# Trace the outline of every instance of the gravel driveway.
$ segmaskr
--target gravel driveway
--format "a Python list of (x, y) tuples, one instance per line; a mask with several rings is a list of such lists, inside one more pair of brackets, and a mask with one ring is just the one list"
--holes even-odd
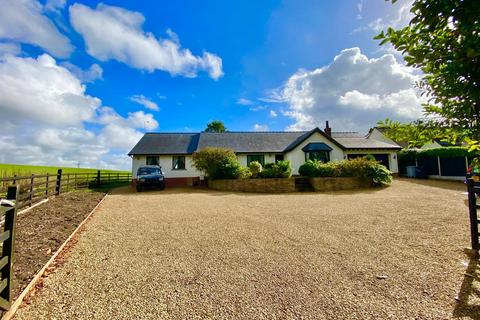
[[(106, 198), (59, 269), (47, 278), (41, 291), (17, 313), (17, 319), (101, 319), (232, 318), (255, 319), (265, 318), (366, 319), (439, 319), (461, 317), (478, 319), (480, 314), (480, 271), (462, 250), (469, 245), (468, 217), (461, 183), (426, 181), (396, 180), (390, 188), (324, 194), (308, 193), (264, 195), (181, 189), (136, 193), (124, 187)], [(455, 299), (461, 287), (463, 291), (458, 304)]]

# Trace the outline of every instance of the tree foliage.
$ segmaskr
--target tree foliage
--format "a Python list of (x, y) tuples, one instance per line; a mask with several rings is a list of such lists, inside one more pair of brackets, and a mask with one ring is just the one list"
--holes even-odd
[[(424, 107), (426, 113), (442, 126), (450, 127), (462, 132), (465, 136), (475, 140), (480, 140), (480, 5), (478, 0), (414, 0), (411, 10), (414, 16), (407, 26), (399, 30), (389, 28), (374, 38), (382, 40), (381, 44), (390, 42), (396, 50), (401, 51), (406, 62), (409, 66), (420, 68), (423, 72), (423, 79), (417, 84), (427, 96), (429, 101)], [(391, 0), (393, 4), (397, 0)]]
[(208, 147), (194, 153), (192, 159), (193, 165), (196, 169), (205, 173), (209, 177), (213, 179), (224, 179), (239, 178), (243, 172), (240, 164), (233, 150), (222, 148)]
[(425, 144), (435, 140), (446, 141), (455, 144), (463, 141), (462, 133), (455, 128), (449, 127), (441, 124), (435, 121), (419, 120), (409, 123), (401, 123), (397, 121), (393, 121), (387, 118), (385, 120), (377, 122), (377, 127), (382, 130), (383, 134), (389, 138), (397, 142), (403, 142), (408, 143), (408, 148), (419, 148)]
[(227, 130), (227, 129), (222, 121), (216, 120), (214, 120), (207, 124), (207, 128), (206, 126), (205, 132), (226, 132)]

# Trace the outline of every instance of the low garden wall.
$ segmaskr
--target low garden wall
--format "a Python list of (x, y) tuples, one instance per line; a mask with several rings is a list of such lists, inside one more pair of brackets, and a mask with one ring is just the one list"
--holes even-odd
[(232, 179), (210, 180), (208, 182), (208, 187), (216, 190), (229, 191), (251, 192), (264, 193), (278, 193), (295, 192), (295, 178), (269, 178), (267, 179)]
[(362, 188), (368, 188), (373, 186), (373, 183), (371, 179), (362, 178), (358, 177), (319, 177), (317, 178), (310, 178), (309, 180), (311, 185), (315, 191), (326, 192), (331, 191), (348, 190)]

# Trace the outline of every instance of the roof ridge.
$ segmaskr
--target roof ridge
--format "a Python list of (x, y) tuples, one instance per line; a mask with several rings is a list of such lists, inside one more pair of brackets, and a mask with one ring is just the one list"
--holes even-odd
[(198, 134), (201, 132), (146, 132), (143, 134)]
[(217, 132), (201, 132), (199, 133), (214, 134), (220, 134), (237, 133), (305, 133), (310, 131), (283, 131), (277, 130), (279, 131), (270, 130), (272, 131), (235, 131)]

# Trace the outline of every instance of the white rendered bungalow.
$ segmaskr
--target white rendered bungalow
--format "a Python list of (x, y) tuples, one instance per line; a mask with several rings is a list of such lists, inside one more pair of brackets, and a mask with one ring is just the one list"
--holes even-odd
[(236, 154), (241, 164), (246, 166), (252, 161), (258, 161), (263, 164), (283, 160), (289, 160), (292, 165), (294, 175), (298, 174), (299, 167), (309, 159), (315, 159), (327, 162), (353, 158), (370, 154), (380, 161), (394, 173), (398, 173), (397, 153), (401, 147), (378, 131), (370, 131), (367, 137), (355, 132), (332, 132), (327, 120), (326, 127), (323, 131), (317, 127), (309, 131), (232, 132), (216, 133), (205, 132), (195, 133), (146, 133), (128, 154), (132, 157), (132, 173), (135, 179), (137, 169), (143, 165), (160, 165), (166, 177), (167, 185), (172, 186), (190, 185), (195, 184), (204, 176), (192, 166), (192, 154), (206, 147), (220, 147), (232, 149)]

